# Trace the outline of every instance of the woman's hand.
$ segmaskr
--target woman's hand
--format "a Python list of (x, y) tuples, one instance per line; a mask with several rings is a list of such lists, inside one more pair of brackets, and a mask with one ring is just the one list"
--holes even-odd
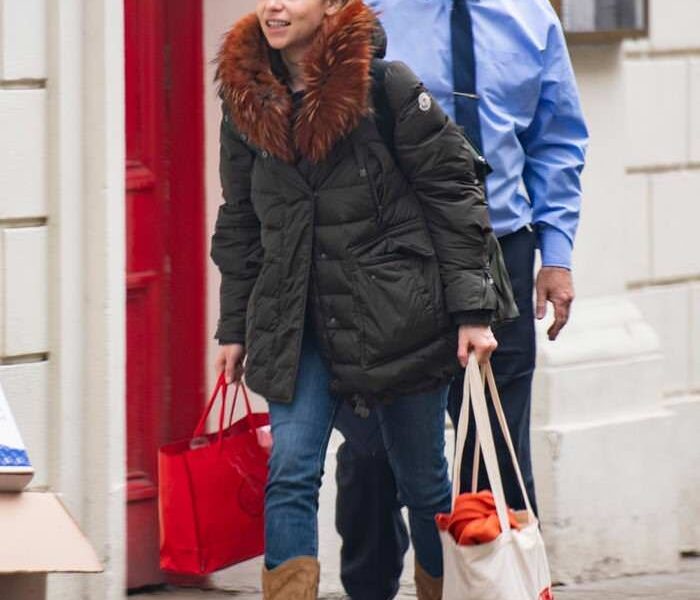
[(243, 361), (246, 353), (245, 348), (242, 344), (233, 343), (235, 344), (226, 344), (219, 347), (215, 360), (215, 369), (217, 374), (224, 372), (226, 383), (230, 384), (234, 381), (240, 381), (243, 374)]
[(492, 353), (498, 346), (497, 342), (489, 326), (473, 325), (460, 325), (458, 332), (458, 342), (457, 357), (462, 367), (466, 368), (470, 353), (473, 351), (479, 364), (485, 364), (489, 359)]

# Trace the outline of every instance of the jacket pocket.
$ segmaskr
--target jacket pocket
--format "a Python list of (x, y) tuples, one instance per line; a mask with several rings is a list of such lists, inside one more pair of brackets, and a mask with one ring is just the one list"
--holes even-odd
[(422, 256), (410, 255), (397, 251), (384, 254), (367, 256), (355, 261), (354, 276), (355, 280), (354, 291), (356, 309), (360, 319), (362, 365), (367, 368), (408, 354), (421, 348), (434, 339), (439, 332), (435, 311), (436, 307), (424, 276), (425, 270)]
[(378, 236), (348, 249), (352, 257), (354, 279), (353, 294), (360, 321), (362, 363), (364, 367), (372, 367), (412, 353), (432, 342), (440, 332), (442, 301), (442, 287), (432, 242), (420, 218), (415, 218), (389, 227)]
[(432, 244), (420, 218), (415, 218), (387, 227), (376, 236), (366, 240), (352, 244), (347, 249), (350, 254), (358, 260), (368, 260), (372, 257), (378, 257), (393, 253), (412, 255), (423, 257), (431, 257), (435, 255)]

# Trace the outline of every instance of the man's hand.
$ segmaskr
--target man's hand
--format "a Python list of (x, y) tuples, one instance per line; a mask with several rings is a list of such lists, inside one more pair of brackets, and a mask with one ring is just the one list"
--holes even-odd
[(239, 344), (227, 344), (219, 346), (214, 364), (216, 373), (220, 374), (223, 370), (226, 383), (230, 384), (234, 381), (240, 381), (243, 374), (243, 361), (246, 353), (244, 345)]
[(571, 270), (559, 267), (542, 267), (537, 276), (536, 285), (536, 317), (539, 321), (546, 316), (547, 308), (547, 301), (552, 302), (554, 309), (554, 321), (547, 331), (550, 340), (554, 341), (569, 319), (570, 308), (574, 298), (574, 291)]
[(469, 354), (473, 351), (479, 364), (483, 364), (487, 362), (498, 344), (489, 326), (483, 326), (461, 325), (458, 331), (458, 342), (457, 357), (462, 367), (466, 368), (469, 356)]

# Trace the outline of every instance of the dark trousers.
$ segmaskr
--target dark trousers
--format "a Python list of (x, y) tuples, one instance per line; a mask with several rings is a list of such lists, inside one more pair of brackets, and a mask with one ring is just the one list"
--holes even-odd
[[(336, 527), (343, 541), (341, 552), (341, 579), (346, 591), (353, 600), (389, 600), (396, 595), (409, 538), (400, 510), (395, 481), (384, 450), (375, 411), (366, 419), (357, 418), (346, 406), (339, 411), (335, 426), (346, 437), (337, 454)], [(529, 497), (536, 512), (535, 494), (530, 452), (530, 423), (531, 387), (536, 355), (533, 304), (535, 234), (525, 228), (499, 239), (520, 313), (519, 319), (493, 329), (499, 345), (492, 358), (492, 365), (512, 438), (516, 449)], [(524, 504), (506, 446), (491, 410), (494, 435), (507, 501), (512, 508), (523, 508)], [(448, 410), (453, 423), (457, 423), (462, 400), (463, 379), (460, 375), (450, 387)], [(461, 490), (470, 492), (474, 447), (468, 444), (463, 461)], [(479, 489), (489, 487), (482, 461), (479, 477)], [(474, 439), (474, 419), (470, 418), (469, 441)]]

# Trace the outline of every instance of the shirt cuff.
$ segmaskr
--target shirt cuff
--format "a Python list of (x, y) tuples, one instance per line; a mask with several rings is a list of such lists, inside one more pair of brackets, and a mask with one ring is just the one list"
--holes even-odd
[(542, 266), (547, 267), (559, 267), (571, 270), (572, 258), (573, 244), (569, 237), (560, 230), (550, 225), (541, 222), (537, 227), (538, 242), (541, 254)]

